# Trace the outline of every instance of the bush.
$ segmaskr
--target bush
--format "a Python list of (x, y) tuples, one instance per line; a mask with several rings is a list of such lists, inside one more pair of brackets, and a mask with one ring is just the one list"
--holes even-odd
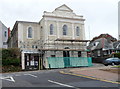
[(10, 66), (6, 66), (2, 67), (2, 71), (3, 73), (8, 72), (17, 72), (21, 71), (21, 67), (17, 66), (8, 65)]
[(114, 57), (116, 57), (120, 58), (120, 53), (116, 53), (115, 52)]
[[(0, 63), (2, 63), (2, 72), (15, 72), (16, 70), (16, 72), (21, 70), (20, 65), (20, 49), (16, 48), (11, 48), (7, 49), (2, 49), (2, 60), (0, 60)], [(0, 50), (0, 52), (1, 52), (1, 51)]]
[(2, 59), (6, 59), (11, 57), (14, 58), (20, 58), (20, 49), (16, 48), (11, 48), (7, 49), (3, 49), (2, 52)]
[(6, 59), (3, 59), (2, 62), (3, 67), (4, 66), (11, 65), (16, 66), (20, 66), (20, 59), (16, 58), (12, 59), (14, 58), (10, 58)]

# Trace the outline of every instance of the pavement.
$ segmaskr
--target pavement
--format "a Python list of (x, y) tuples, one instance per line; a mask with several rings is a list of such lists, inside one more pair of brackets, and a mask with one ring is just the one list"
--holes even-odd
[(118, 80), (120, 76), (120, 75), (117, 74), (119, 73), (114, 73), (106, 71), (100, 70), (103, 69), (113, 69), (113, 66), (105, 66), (101, 64), (93, 64), (93, 67), (89, 67), (79, 68), (70, 69), (64, 72), (78, 75), (89, 76), (88, 78), (93, 78), (101, 80), (111, 81), (112, 82), (116, 82), (120, 81), (120, 80)]

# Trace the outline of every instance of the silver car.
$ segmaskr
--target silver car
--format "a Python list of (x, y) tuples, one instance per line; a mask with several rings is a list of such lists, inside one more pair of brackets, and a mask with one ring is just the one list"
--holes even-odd
[(103, 64), (106, 66), (111, 65), (115, 66), (113, 65), (119, 65), (120, 63), (120, 59), (118, 58), (107, 58), (109, 59), (105, 59), (103, 62)]

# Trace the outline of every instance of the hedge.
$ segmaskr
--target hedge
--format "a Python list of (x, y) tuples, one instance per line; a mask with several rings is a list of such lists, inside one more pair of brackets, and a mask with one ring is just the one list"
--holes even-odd
[(0, 63), (2, 63), (2, 72), (15, 72), (16, 70), (16, 72), (21, 70), (20, 63), (21, 65), (20, 58), (20, 49), (16, 48), (10, 48), (6, 49), (2, 49), (2, 60), (0, 60)]
[(21, 59), (17, 58), (12, 59), (14, 58), (10, 58), (2, 60), (2, 66), (6, 66), (11, 65), (16, 66), (20, 66), (20, 60)]
[(120, 58), (120, 53), (116, 53), (115, 52), (114, 57), (116, 57)]

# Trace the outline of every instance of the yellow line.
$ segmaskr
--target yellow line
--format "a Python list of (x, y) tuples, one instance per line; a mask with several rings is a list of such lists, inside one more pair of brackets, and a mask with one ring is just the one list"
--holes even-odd
[(107, 80), (101, 79), (96, 78), (88, 76), (78, 74), (66, 73), (64, 71), (60, 71), (60, 73), (65, 74), (67, 74), (77, 76), (83, 77), (96, 80), (107, 82), (118, 84), (120, 84), (119, 82), (115, 82)]

